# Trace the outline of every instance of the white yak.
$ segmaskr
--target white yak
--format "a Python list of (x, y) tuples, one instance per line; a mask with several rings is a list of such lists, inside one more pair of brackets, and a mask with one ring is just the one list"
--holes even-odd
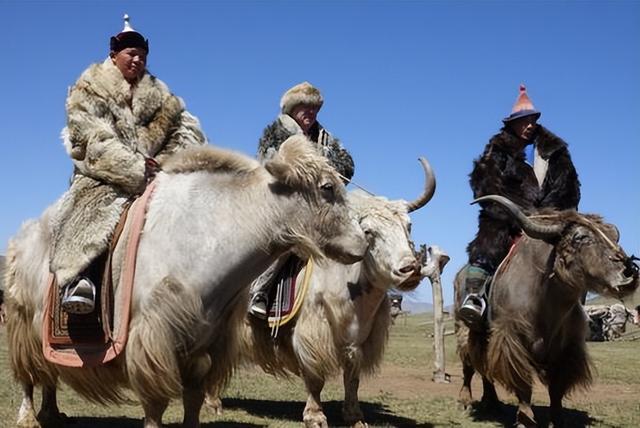
[[(33, 408), (32, 395), (34, 385), (43, 385), (43, 407), (38, 415), (43, 425), (61, 418), (55, 400), (56, 385), (59, 378), (84, 397), (99, 404), (120, 403), (128, 398), (125, 389), (130, 388), (144, 409), (144, 428), (158, 427), (170, 399), (183, 397), (184, 427), (198, 427), (205, 386), (223, 384), (229, 377), (237, 344), (237, 331), (246, 310), (249, 284), (279, 256), (293, 247), (300, 253), (322, 257), (322, 252), (347, 263), (361, 259), (366, 247), (365, 235), (347, 210), (344, 186), (332, 167), (301, 137), (293, 137), (284, 143), (277, 155), (262, 167), (253, 159), (227, 151), (208, 147), (182, 152), (167, 162), (157, 179), (157, 186), (150, 204), (137, 258), (129, 339), (126, 350), (112, 361), (97, 368), (70, 368), (47, 363), (42, 354), (42, 319), (45, 282), (49, 271), (49, 217), (54, 214), (55, 205), (47, 210), (41, 219), (26, 223), (9, 245), (5, 277), (10, 361), (15, 377), (22, 385), (24, 395), (17, 426), (40, 427)], [(118, 283), (124, 243), (120, 242), (114, 257), (114, 284)]]
[[(304, 381), (308, 396), (303, 416), (306, 427), (327, 427), (327, 419), (322, 410), (320, 394), (328, 377), (343, 372), (344, 389), (343, 418), (345, 423), (357, 426), (366, 424), (357, 398), (361, 373), (371, 374), (381, 362), (391, 322), (388, 289), (395, 288), (404, 291), (415, 289), (422, 278), (420, 262), (417, 258), (410, 236), (410, 219), (408, 213), (424, 206), (431, 198), (435, 190), (435, 178), (429, 164), (421, 157), (426, 177), (425, 191), (416, 201), (409, 202), (370, 196), (361, 191), (349, 192), (349, 204), (367, 237), (368, 247), (363, 260), (348, 266), (329, 261), (314, 266), (305, 300), (296, 318), (280, 328), (276, 338), (272, 339), (266, 321), (247, 317), (242, 334), (241, 359), (259, 364), (267, 373), (285, 376), (290, 373), (300, 376)], [(221, 403), (214, 390), (207, 401), (214, 410), (220, 412)], [(297, 277), (301, 284), (305, 273), (304, 268)]]

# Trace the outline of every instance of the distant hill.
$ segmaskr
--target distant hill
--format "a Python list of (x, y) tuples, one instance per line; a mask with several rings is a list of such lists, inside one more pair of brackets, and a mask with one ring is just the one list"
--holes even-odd
[(433, 304), (426, 302), (412, 301), (404, 299), (402, 303), (402, 310), (409, 312), (412, 314), (416, 314), (433, 312)]
[(432, 303), (422, 301), (413, 293), (402, 293), (403, 300), (402, 301), (402, 310), (413, 314), (417, 314), (429, 312), (433, 312), (433, 307)]

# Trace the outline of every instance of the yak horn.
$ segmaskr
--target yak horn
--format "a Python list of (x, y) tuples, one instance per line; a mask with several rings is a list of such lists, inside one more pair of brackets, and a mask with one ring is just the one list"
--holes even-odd
[(473, 201), (472, 204), (485, 201), (493, 201), (503, 206), (515, 219), (526, 234), (532, 238), (541, 240), (557, 238), (563, 230), (563, 225), (561, 224), (548, 225), (537, 222), (526, 216), (519, 206), (507, 198), (499, 195), (487, 195), (478, 198)]
[(421, 208), (429, 202), (433, 196), (436, 188), (436, 183), (435, 176), (431, 167), (428, 161), (424, 157), (420, 157), (419, 160), (424, 170), (425, 176), (425, 186), (423, 194), (415, 200), (407, 203), (407, 208), (408, 212), (411, 212)]

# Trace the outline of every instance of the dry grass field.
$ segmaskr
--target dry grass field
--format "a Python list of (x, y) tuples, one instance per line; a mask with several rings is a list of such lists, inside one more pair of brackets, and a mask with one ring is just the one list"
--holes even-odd
[[(432, 339), (427, 334), (432, 327), (427, 314), (401, 317), (392, 329), (384, 363), (379, 374), (362, 382), (360, 395), (364, 414), (371, 427), (444, 427), (448, 426), (491, 427), (511, 426), (515, 412), (515, 399), (499, 389), (504, 404), (499, 414), (488, 415), (475, 408), (465, 411), (458, 406), (456, 399), (461, 383), (461, 369), (456, 357), (453, 335), (446, 338), (447, 371), (451, 376), (451, 384), (435, 384), (430, 380), (433, 367)], [(565, 400), (568, 425), (572, 427), (640, 427), (640, 340), (597, 343), (590, 343), (589, 347), (598, 372), (595, 384), (589, 392), (580, 392)], [(217, 417), (205, 409), (202, 415), (203, 427), (299, 427), (305, 399), (302, 383), (296, 378), (275, 379), (254, 368), (242, 368), (237, 373), (223, 399), (224, 415)], [(142, 411), (135, 401), (123, 406), (103, 407), (86, 401), (64, 386), (59, 397), (60, 408), (71, 418), (67, 426), (74, 428), (141, 427)], [(14, 382), (8, 364), (5, 327), (0, 327), (0, 412), (0, 427), (13, 427), (20, 402), (20, 390)], [(330, 426), (340, 426), (341, 385), (335, 380), (327, 384), (323, 395)], [(543, 425), (548, 419), (548, 400), (543, 386), (537, 385), (534, 395), (534, 409)], [(178, 402), (173, 402), (166, 414), (165, 423), (170, 427), (178, 427), (182, 412)], [(480, 398), (480, 381), (474, 379), (474, 398)], [(628, 337), (636, 336), (640, 329), (632, 326), (628, 331)], [(452, 328), (449, 320), (447, 331)]]

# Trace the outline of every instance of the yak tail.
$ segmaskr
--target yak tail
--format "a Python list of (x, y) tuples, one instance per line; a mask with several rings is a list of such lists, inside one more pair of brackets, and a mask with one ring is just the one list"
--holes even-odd
[(362, 370), (364, 375), (372, 375), (379, 367), (382, 361), (389, 335), (389, 331), (391, 323), (390, 304), (388, 296), (386, 296), (374, 316), (374, 319), (370, 334), (366, 341), (362, 344)]
[(196, 362), (190, 352), (199, 333), (203, 331), (206, 325), (201, 299), (174, 279), (167, 277), (152, 292), (149, 301), (145, 302), (145, 310), (135, 319), (131, 327), (126, 355), (127, 369), (131, 386), (144, 403), (178, 397), (182, 394), (184, 381), (195, 377), (188, 372), (197, 369), (199, 375), (203, 375), (210, 370), (211, 362), (207, 355), (203, 355)]
[(500, 383), (508, 390), (513, 393), (525, 390), (531, 387), (536, 371), (531, 359), (529, 350), (524, 345), (526, 338), (531, 337), (531, 324), (521, 317), (504, 317), (493, 322), (487, 349), (486, 374), (489, 380)]
[(24, 300), (26, 284), (21, 283), (24, 276), (18, 273), (17, 249), (13, 240), (8, 243), (4, 275), (5, 293), (4, 297), (7, 310), (7, 325), (9, 357), (11, 367), (15, 378), (21, 383), (34, 385), (43, 384), (53, 387), (57, 381), (57, 374), (54, 367), (46, 362), (43, 355), (41, 342), (33, 328), (34, 307)]

